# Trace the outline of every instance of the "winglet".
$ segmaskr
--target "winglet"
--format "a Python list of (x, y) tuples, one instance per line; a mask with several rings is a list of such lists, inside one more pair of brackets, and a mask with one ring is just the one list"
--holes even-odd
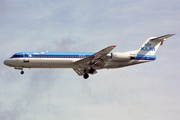
[(116, 47), (116, 45), (112, 45), (112, 47)]

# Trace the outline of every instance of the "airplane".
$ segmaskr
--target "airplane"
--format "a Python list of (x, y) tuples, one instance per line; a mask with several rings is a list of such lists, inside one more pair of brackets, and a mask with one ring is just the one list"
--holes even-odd
[(69, 52), (65, 53), (59, 52), (20, 52), (15, 54), (11, 57), (8, 59), (4, 61), (4, 64), (8, 66), (13, 67), (18, 70), (21, 70), (20, 74), (24, 74), (23, 68), (72, 68), (79, 76), (83, 76), (86, 80), (89, 76), (89, 74), (96, 74), (97, 70), (104, 69), (108, 69), (119, 68), (137, 64), (148, 62), (156, 60), (156, 58), (155, 54), (159, 46), (162, 45), (166, 38), (167, 38), (172, 36), (176, 34), (168, 34), (163, 36), (157, 37), (151, 37), (146, 40), (138, 50), (131, 51), (127, 52), (114, 52), (110, 53), (116, 46), (117, 45), (113, 45), (105, 48), (95, 53), (81, 53), (73, 52), (69, 53)]

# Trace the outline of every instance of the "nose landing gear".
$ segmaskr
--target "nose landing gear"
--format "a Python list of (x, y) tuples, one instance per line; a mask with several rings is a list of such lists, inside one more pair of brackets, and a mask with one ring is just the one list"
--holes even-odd
[(15, 67), (15, 69), (20, 70), (21, 70), (20, 74), (24, 74), (23, 67)]
[(20, 73), (23, 75), (24, 73), (23, 69)]

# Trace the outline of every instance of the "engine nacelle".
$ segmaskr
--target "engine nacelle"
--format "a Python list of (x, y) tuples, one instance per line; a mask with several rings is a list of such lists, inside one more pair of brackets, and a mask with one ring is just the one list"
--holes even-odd
[(135, 55), (129, 53), (125, 53), (115, 52), (116, 53), (111, 53), (111, 56), (112, 60), (121, 61), (126, 61), (133, 60), (135, 57)]

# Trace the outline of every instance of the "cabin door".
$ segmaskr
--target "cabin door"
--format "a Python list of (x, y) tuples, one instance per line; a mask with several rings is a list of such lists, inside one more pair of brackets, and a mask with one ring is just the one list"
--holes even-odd
[(23, 58), (24, 58), (23, 62), (29, 62), (29, 54), (27, 53), (23, 53)]

